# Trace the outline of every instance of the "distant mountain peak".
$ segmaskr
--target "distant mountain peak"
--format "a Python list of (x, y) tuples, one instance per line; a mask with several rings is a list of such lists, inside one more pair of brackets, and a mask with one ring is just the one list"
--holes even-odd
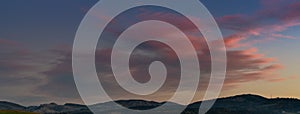
[(253, 94), (243, 94), (239, 95), (231, 96), (232, 97), (251, 97), (262, 98), (266, 98), (264, 97), (259, 95)]
[(228, 99), (234, 99), (238, 100), (253, 101), (264, 101), (268, 99), (262, 96), (251, 94), (243, 94), (241, 95), (232, 96), (230, 97), (220, 98), (217, 100)]

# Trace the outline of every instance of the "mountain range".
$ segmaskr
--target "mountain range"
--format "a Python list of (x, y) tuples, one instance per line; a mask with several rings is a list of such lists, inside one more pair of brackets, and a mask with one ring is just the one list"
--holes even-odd
[[(248, 94), (242, 94), (244, 95), (239, 95), (217, 99), (215, 105), (206, 113), (211, 114), (285, 114), (283, 113), (290, 114), (300, 114), (300, 100), (292, 98), (271, 98), (271, 99), (256, 95)], [(44, 104), (37, 106), (31, 106), (27, 107), (17, 104), (9, 102), (4, 101), (0, 101), (0, 108), (0, 114), (5, 114), (1, 112), (2, 111), (19, 111), (36, 113), (47, 114), (93, 114), (86, 105), (68, 103), (63, 105), (59, 105), (54, 103)], [(91, 105), (90, 108), (98, 113), (103, 114), (125, 114), (127, 112), (118, 107), (122, 106), (127, 108), (132, 109), (139, 111), (150, 109), (160, 106), (166, 102), (160, 102), (140, 100), (119, 100), (115, 101), (118, 105), (113, 102), (99, 103), (100, 104)], [(188, 105), (186, 109), (181, 114), (198, 114), (198, 110), (200, 105), (201, 105), (202, 101), (200, 101)], [(183, 107), (183, 105), (168, 102), (170, 105), (171, 109), (160, 112), (152, 112), (159, 114), (173, 114), (179, 111), (178, 107)]]

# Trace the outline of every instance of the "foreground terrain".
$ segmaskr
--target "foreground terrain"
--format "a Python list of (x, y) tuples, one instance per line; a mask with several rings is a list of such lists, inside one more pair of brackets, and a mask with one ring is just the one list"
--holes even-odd
[(6, 110), (1, 110), (0, 113), (1, 114), (39, 114), (37, 113), (28, 112), (20, 111)]
[[(209, 110), (208, 114), (254, 114), (252, 113), (259, 114), (284, 114), (282, 113), (291, 114), (295, 114), (300, 113), (300, 100), (296, 99), (284, 98), (277, 98), (271, 99), (265, 98), (261, 96), (255, 95), (247, 94), (245, 95), (239, 95), (230, 97), (222, 98), (217, 99), (217, 100), (213, 107)], [(63, 105), (59, 105), (54, 103), (47, 104), (43, 104), (39, 106), (31, 106), (27, 107), (23, 106), (13, 103), (0, 101), (0, 114), (34, 114), (38, 113), (47, 114), (92, 114), (88, 107), (84, 105), (76, 104), (72, 104), (68, 103)], [(165, 102), (159, 102), (139, 100), (121, 100), (116, 102), (124, 107), (137, 110), (144, 110), (149, 109), (160, 106)], [(101, 103), (89, 106), (97, 111), (97, 113), (115, 113), (124, 112), (120, 108), (116, 108), (114, 102), (107, 102), (105, 103)], [(197, 114), (199, 106), (203, 102), (199, 101), (201, 102), (196, 102), (188, 105), (186, 109), (182, 114)], [(164, 113), (170, 114), (175, 113), (178, 109), (174, 107), (180, 106), (178, 107), (183, 106), (175, 103), (171, 103), (174, 108), (170, 110), (167, 110), (163, 112), (154, 112), (159, 114), (161, 113), (166, 114)]]

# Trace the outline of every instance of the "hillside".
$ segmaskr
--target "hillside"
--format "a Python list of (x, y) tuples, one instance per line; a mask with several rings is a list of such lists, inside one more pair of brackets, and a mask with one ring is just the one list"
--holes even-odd
[[(300, 113), (300, 100), (297, 99), (283, 98), (268, 99), (261, 96), (248, 94), (240, 95), (230, 97), (222, 98), (217, 99), (213, 107), (209, 110), (208, 114), (254, 114), (252, 113), (259, 114), (271, 114), (294, 113)], [(25, 107), (14, 103), (4, 102), (0, 102), (0, 110), (17, 110), (32, 112), (40, 113), (63, 114), (93, 114), (89, 110), (85, 105), (75, 104), (68, 104), (60, 105), (53, 103), (47, 104), (43, 104), (39, 106), (35, 106)], [(165, 102), (159, 102), (139, 100), (121, 100), (119, 101), (114, 101), (125, 107), (136, 110), (145, 110), (160, 106)], [(123, 112), (120, 107), (114, 107), (119, 106), (110, 101), (105, 103), (101, 103), (89, 106), (95, 110), (99, 113)], [(201, 101), (190, 104), (182, 114), (197, 114), (199, 106), (202, 102)], [(162, 113), (167, 113), (171, 114), (177, 111), (176, 107), (181, 105), (175, 103), (171, 103), (171, 106), (175, 106), (171, 110), (167, 110), (163, 112), (154, 112), (159, 114)], [(26, 113), (10, 113), (13, 114), (28, 114)], [(3, 113), (0, 112), (0, 114), (5, 114)]]
[(39, 113), (28, 112), (20, 111), (6, 110), (0, 110), (0, 114), (37, 114)]

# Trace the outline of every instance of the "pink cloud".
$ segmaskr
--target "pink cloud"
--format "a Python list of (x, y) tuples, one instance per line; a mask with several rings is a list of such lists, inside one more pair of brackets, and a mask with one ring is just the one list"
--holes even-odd
[(245, 38), (245, 37), (237, 35), (232, 35), (230, 36), (229, 36), (225, 38), (224, 37), (224, 42), (227, 48), (237, 48), (245, 46), (245, 44), (241, 44), (241, 41), (246, 39)]
[(279, 38), (296, 39), (295, 37), (287, 35), (283, 35), (279, 33), (289, 28), (289, 27), (298, 26), (300, 25), (300, 15), (299, 17), (300, 9), (299, 11), (300, 6), (300, 2), (288, 2), (281, 0), (271, 1), (262, 1), (262, 9), (259, 10), (253, 14), (247, 15), (240, 14), (226, 15), (219, 18), (217, 20), (221, 27), (221, 28), (226, 29), (234, 30), (238, 33), (235, 34), (245, 35), (247, 38), (253, 36), (260, 36), (262, 40), (260, 41), (264, 41), (264, 39), (272, 38), (273, 39)]
[(12, 40), (2, 39), (0, 37), (0, 44), (3, 45), (9, 45), (16, 46), (21, 44), (17, 42)]
[(296, 39), (296, 37), (286, 35), (273, 33), (272, 35), (271, 33), (271, 36), (277, 38), (281, 38), (292, 39)]
[[(224, 42), (227, 48), (227, 65), (228, 65), (224, 89), (232, 89), (244, 83), (260, 80), (271, 82), (283, 81), (286, 79), (276, 75), (275, 71), (285, 68), (281, 64), (277, 64), (276, 58), (268, 57), (258, 51), (259, 50), (251, 45), (254, 40), (247, 41), (250, 36), (267, 36), (277, 38), (283, 38), (294, 39), (294, 37), (285, 35), (278, 33), (290, 27), (300, 25), (300, 23), (296, 21), (300, 16), (297, 16), (299, 3), (290, 5), (292, 8), (287, 11), (282, 11), (277, 13), (266, 9), (264, 10), (249, 16), (239, 14), (223, 16), (217, 20), (223, 29), (230, 29), (236, 32), (224, 38)], [(46, 83), (40, 84), (35, 87), (35, 92), (40, 92), (53, 97), (66, 98), (71, 97), (73, 98), (78, 97), (76, 91), (76, 87), (73, 81), (71, 64), (71, 48), (65, 47), (61, 47), (53, 50), (46, 50), (42, 53), (51, 53), (50, 55), (34, 56), (24, 55), (27, 57), (12, 55), (3, 59), (9, 62), (1, 61), (0, 62), (3, 67), (14, 69), (14, 72), (34, 71), (41, 76), (43, 76), (43, 81), (46, 80)], [(154, 99), (159, 99), (157, 94), (161, 94), (165, 98), (170, 97), (170, 91), (173, 91), (177, 86), (179, 79), (179, 75), (178, 58), (172, 50), (164, 45), (156, 42), (150, 42), (145, 44), (142, 48), (133, 53), (132, 60), (132, 73), (140, 80), (145, 78), (147, 74), (147, 65), (151, 60), (156, 59), (164, 61), (169, 69), (169, 81), (159, 93), (148, 96), (150, 97), (157, 97)], [(109, 71), (111, 48), (106, 48), (96, 50), (96, 64), (97, 68), (104, 80), (103, 81), (104, 86), (108, 87), (110, 92), (116, 94), (115, 98), (120, 98), (130, 94), (127, 93), (120, 89), (113, 80), (112, 73)], [(208, 83), (211, 69), (211, 60), (209, 51), (202, 36), (199, 35), (187, 36), (193, 43), (197, 50), (201, 68), (201, 83), (198, 87), (202, 90), (204, 90)], [(186, 31), (194, 31), (185, 23), (181, 23), (180, 19), (176, 15), (165, 13), (144, 13), (136, 17), (143, 18), (146, 16), (150, 16), (167, 17), (181, 24)], [(155, 31), (158, 34), (165, 35), (172, 34), (172, 31), (163, 28)], [(8, 40), (0, 39), (0, 44), (16, 45), (18, 44)], [(37, 58), (43, 58), (33, 66), (31, 61), (27, 61), (26, 57), (37, 60)], [(277, 23), (264, 23), (264, 21), (270, 19), (268, 18), (276, 19)], [(107, 19), (106, 15), (94, 15), (101, 19)], [(62, 91), (67, 91), (68, 95), (62, 94), (56, 94)], [(144, 34), (149, 33), (141, 28), (140, 32)], [(50, 63), (43, 59), (50, 59), (54, 61)], [(49, 66), (43, 70), (41, 66)], [(111, 31), (115, 33), (119, 31)], [(144, 53), (138, 53), (138, 51), (142, 52)]]
[[(287, 28), (295, 25), (295, 23), (287, 23), (282, 25), (274, 23), (260, 25), (261, 22), (256, 22), (256, 20), (261, 21), (258, 16), (261, 16), (257, 14), (252, 16), (238, 15), (233, 15), (225, 16), (219, 19), (218, 20), (222, 27), (235, 30), (237, 31), (235, 33), (224, 38), (224, 42), (227, 48), (228, 65), (227, 76), (227, 80), (231, 80), (227, 82), (226, 81), (226, 85), (233, 85), (238, 86), (240, 82), (247, 82), (259, 80), (263, 80), (267, 81), (280, 78), (276, 76), (268, 76), (273, 74), (273, 72), (283, 68), (278, 65), (273, 64), (277, 62), (275, 58), (267, 57), (263, 54), (259, 53), (257, 48), (251, 46), (252, 42), (260, 42), (258, 41), (246, 41), (248, 37), (252, 35), (257, 36), (263, 35), (265, 36), (269, 35), (278, 38), (278, 37), (285, 38), (292, 38), (289, 36), (284, 36), (275, 32), (281, 31)], [(206, 42), (203, 41), (203, 36), (194, 36), (188, 36), (189, 40), (194, 41), (194, 46), (197, 50), (202, 70), (209, 72), (211, 67), (210, 60), (210, 54), (207, 46), (200, 45)], [(161, 18), (166, 18), (175, 19), (180, 23), (180, 19), (176, 15), (162, 12), (158, 13), (154, 13), (145, 11), (142, 15), (138, 15), (139, 18), (145, 18), (151, 16), (157, 16)], [(165, 50), (166, 47), (157, 43), (146, 43), (153, 48), (160, 50), (164, 50), (164, 53), (162, 53), (166, 59), (173, 60), (177, 60), (176, 54), (172, 53), (168, 53), (168, 50)], [(172, 34), (172, 32), (165, 28), (162, 28), (154, 32), (163, 36), (168, 34)], [(150, 33), (142, 28), (138, 30), (143, 34), (148, 34)], [(185, 31), (192, 31), (189, 26), (185, 26)], [(186, 25), (184, 20), (180, 25)], [(264, 29), (268, 29), (265, 32)], [(186, 51), (191, 51), (190, 49)], [(181, 46), (180, 44), (177, 45)]]

